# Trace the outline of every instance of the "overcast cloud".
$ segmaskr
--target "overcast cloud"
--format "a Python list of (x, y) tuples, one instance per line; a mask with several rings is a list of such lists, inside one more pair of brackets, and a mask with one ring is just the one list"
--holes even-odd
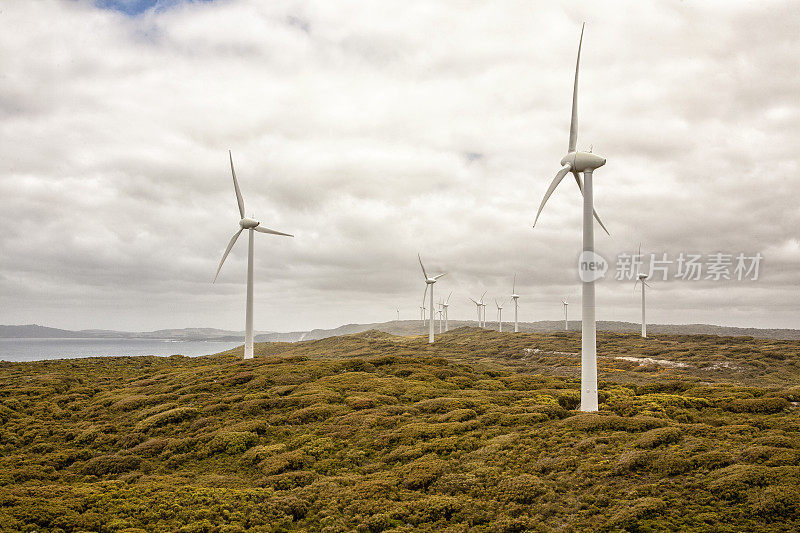
[[(573, 70), (581, 21), (587, 21), (581, 69), (578, 147), (602, 154), (609, 162), (595, 173), (595, 205), (613, 237), (596, 232), (597, 251), (613, 261), (618, 253), (637, 249), (676, 257), (680, 252), (764, 254), (758, 281), (654, 281), (647, 316), (656, 323), (702, 322), (741, 326), (800, 327), (800, 222), (797, 148), (800, 137), (800, 13), (795, 2), (672, 1), (610, 2), (248, 1), (166, 2), (137, 14), (139, 2), (44, 1), (3, 3), (0, 15), (0, 324), (37, 323), (58, 327), (137, 330), (203, 326), (243, 329), (247, 239), (239, 239), (216, 284), (210, 283), (226, 243), (237, 229), (238, 215), (226, 152), (231, 149), (248, 211), (268, 227), (296, 234), (294, 239), (256, 234), (256, 330), (297, 330), (385, 320), (416, 317), (424, 285), (415, 255), (420, 252), (429, 270), (449, 272), (436, 286), (437, 296), (453, 291), (451, 317), (472, 319), (475, 310), (467, 297), (507, 298), (516, 272), (522, 320), (557, 319), (563, 296), (580, 303), (576, 264), (581, 245), (581, 198), (576, 186), (566, 179), (546, 207), (535, 230), (531, 226), (541, 198), (566, 151)], [(608, 279), (598, 284), (598, 319), (637, 321), (640, 303), (631, 283)]]

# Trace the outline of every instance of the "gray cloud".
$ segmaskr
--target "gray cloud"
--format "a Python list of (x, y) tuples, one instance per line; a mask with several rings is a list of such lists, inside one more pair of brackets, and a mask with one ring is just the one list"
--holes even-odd
[[(516, 271), (525, 321), (559, 317), (559, 298), (569, 295), (577, 305), (580, 293), (574, 267), (580, 247), (580, 194), (567, 179), (550, 200), (535, 231), (529, 227), (566, 146), (572, 72), (580, 22), (587, 21), (581, 77), (579, 148), (591, 145), (609, 161), (596, 175), (596, 205), (613, 235), (597, 234), (597, 249), (609, 259), (642, 243), (651, 252), (764, 253), (763, 275), (758, 282), (660, 282), (649, 299), (653, 321), (797, 327), (800, 249), (796, 144), (800, 136), (798, 11), (792, 2), (667, 2), (558, 3), (284, 2), (234, 1), (180, 4), (131, 17), (84, 2), (49, 1), (10, 4), (2, 9), (0, 108), (0, 323), (40, 322), (59, 327), (137, 329), (206, 325), (242, 329), (246, 242), (237, 243), (216, 285), (209, 284), (226, 242), (236, 229), (237, 217), (226, 152), (232, 149), (247, 206), (266, 226), (296, 234), (294, 239), (256, 235), (256, 327), (262, 330), (300, 329), (391, 319), (398, 305), (404, 318), (415, 317), (423, 289), (415, 255), (420, 252), (430, 269), (449, 272), (436, 287), (438, 296), (454, 291), (451, 316), (472, 318), (469, 296), (505, 296)], [(597, 288), (600, 319), (636, 320), (639, 302), (626, 283), (606, 280)]]

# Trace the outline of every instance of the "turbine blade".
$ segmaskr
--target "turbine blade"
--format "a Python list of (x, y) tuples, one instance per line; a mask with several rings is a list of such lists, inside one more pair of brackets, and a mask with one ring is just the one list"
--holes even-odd
[(446, 273), (443, 273), (433, 277), (434, 280), (437, 280), (442, 277), (446, 275)]
[(515, 288), (515, 284), (516, 274), (514, 274), (514, 276), (512, 286), (512, 294), (516, 294)]
[(635, 292), (639, 282), (638, 278), (635, 282), (633, 290)]
[(448, 305), (449, 303), (450, 298), (452, 294), (452, 291), (451, 291), (448, 296), (448, 297), (445, 302), (445, 305)]
[(479, 302), (475, 300), (470, 297), (469, 299), (474, 303), (477, 305), (480, 305)]
[(428, 285), (426, 282), (425, 290), (423, 295), (422, 304), (422, 308), (425, 309), (425, 300), (427, 293)]
[(578, 84), (580, 59), (582, 44), (582, 40), (585, 26), (585, 22), (582, 27), (576, 63), (574, 82), (572, 105), (569, 142), (568, 152), (574, 152), (576, 148), (578, 129), (577, 104)]
[(486, 293), (486, 291), (481, 295), (480, 302), (483, 306), (483, 300)]
[[(581, 194), (583, 194), (583, 183), (578, 172), (572, 170), (572, 173), (580, 190)], [(595, 219), (606, 233), (610, 236), (610, 233), (605, 226), (599, 217), (599, 216), (593, 207), (593, 214)]]
[(236, 176), (232, 159), (231, 151), (229, 149), (229, 155), (232, 174), (239, 210), (241, 218), (245, 218), (245, 210), (244, 203), (243, 199)]
[(539, 207), (533, 226), (534, 228), (546, 202), (550, 197), (565, 175), (571, 170), (571, 166), (569, 164), (565, 164), (558, 172), (553, 180), (550, 185)]
[(651, 287), (646, 281), (642, 281), (642, 282), (646, 287), (651, 288)]
[(212, 283), (216, 281), (218, 275), (225, 260), (235, 243), (237, 239), (242, 232), (243, 228), (238, 230), (231, 239), (224, 253), (220, 262)]
[(294, 235), (281, 232), (260, 226), (256, 226), (254, 229), (259, 232), (263, 233), (279, 235), (284, 236), (294, 237)]
[(424, 266), (421, 260), (421, 258), (419, 254), (418, 255), (418, 259), (423, 272), (423, 274), (426, 280), (428, 279), (428, 277), (424, 268)]

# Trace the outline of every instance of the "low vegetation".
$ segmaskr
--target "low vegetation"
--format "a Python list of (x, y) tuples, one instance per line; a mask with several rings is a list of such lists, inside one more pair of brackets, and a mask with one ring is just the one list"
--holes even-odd
[(657, 336), (646, 340), (630, 334), (599, 334), (601, 412), (579, 413), (579, 336), (575, 334), (510, 334), (464, 328), (445, 334), (431, 347), (420, 337), (400, 337), (374, 332), (296, 344), (260, 344), (254, 361), (242, 361), (237, 351), (199, 358), (105, 358), (0, 364), (0, 531), (202, 532), (321, 531), (800, 531), (800, 386), (800, 342), (705, 336)]

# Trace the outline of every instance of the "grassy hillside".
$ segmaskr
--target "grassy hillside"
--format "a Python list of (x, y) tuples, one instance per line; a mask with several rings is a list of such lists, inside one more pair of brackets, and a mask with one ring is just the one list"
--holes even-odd
[(0, 530), (5, 531), (510, 531), (795, 531), (800, 529), (800, 386), (800, 342), (702, 336), (659, 336), (645, 340), (630, 334), (599, 334), (601, 413), (578, 413), (578, 334), (512, 334), (464, 328), (444, 335), (431, 347), (420, 337), (397, 337), (375, 331), (302, 343), (257, 345), (254, 361), (239, 360), (241, 350), (200, 358), (104, 358), (0, 364)]

